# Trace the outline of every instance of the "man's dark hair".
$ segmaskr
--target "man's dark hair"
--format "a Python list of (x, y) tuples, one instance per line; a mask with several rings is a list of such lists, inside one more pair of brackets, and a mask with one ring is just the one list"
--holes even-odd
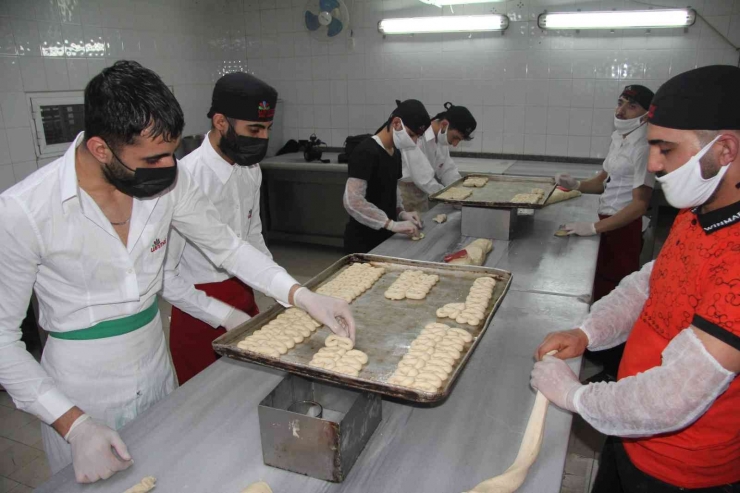
[(149, 137), (154, 138), (161, 136), (168, 142), (175, 140), (181, 135), (184, 127), (184, 118), (182, 110), (174, 95), (157, 74), (134, 61), (122, 60), (107, 68), (91, 79), (85, 89), (84, 97), (85, 139), (97, 136), (103, 139), (116, 150), (125, 145), (133, 144), (135, 138), (145, 130), (150, 129)]

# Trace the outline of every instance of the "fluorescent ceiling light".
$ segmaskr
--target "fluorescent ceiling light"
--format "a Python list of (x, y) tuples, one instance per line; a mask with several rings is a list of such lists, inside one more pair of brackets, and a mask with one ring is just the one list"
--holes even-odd
[(538, 26), (543, 29), (597, 29), (602, 28), (609, 29), (632, 28), (659, 28), (684, 27), (693, 25), (696, 19), (696, 13), (692, 8), (684, 9), (628, 11), (580, 12), (565, 12), (543, 13), (538, 16)]
[(493, 3), (506, 1), (504, 0), (419, 0), (423, 3), (433, 5), (438, 7), (470, 4)]
[(399, 34), (428, 33), (470, 32), (493, 31), (502, 31), (508, 27), (509, 20), (507, 16), (498, 14), (490, 15), (452, 16), (383, 19), (378, 24), (378, 30), (384, 35)]

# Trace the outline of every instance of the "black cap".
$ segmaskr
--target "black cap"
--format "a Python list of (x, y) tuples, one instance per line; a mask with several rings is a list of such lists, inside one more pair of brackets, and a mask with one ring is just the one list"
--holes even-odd
[(474, 132), (477, 126), (477, 122), (470, 111), (466, 107), (453, 105), (451, 102), (444, 103), (445, 111), (437, 115), (432, 119), (437, 120), (446, 119), (449, 123), (449, 128), (458, 131), (462, 134), (464, 140), (472, 140), (471, 134)]
[(397, 107), (392, 113), (390, 118), (399, 117), (403, 122), (404, 126), (408, 128), (418, 136), (422, 136), (431, 123), (431, 119), (424, 105), (420, 101), (413, 99), (409, 99), (404, 101), (396, 100)]
[(227, 117), (247, 121), (273, 121), (277, 99), (277, 91), (271, 86), (253, 75), (242, 72), (235, 72), (223, 76), (217, 81), (213, 91), (211, 108), (207, 116), (211, 119), (215, 113), (220, 113)]
[(639, 104), (643, 109), (648, 110), (654, 95), (653, 91), (646, 87), (641, 85), (627, 85), (620, 96), (630, 102)]
[(740, 68), (726, 65), (713, 65), (699, 68), (682, 73), (672, 78), (660, 87), (653, 101), (648, 114), (648, 121), (652, 124), (662, 127), (685, 130), (740, 130)]

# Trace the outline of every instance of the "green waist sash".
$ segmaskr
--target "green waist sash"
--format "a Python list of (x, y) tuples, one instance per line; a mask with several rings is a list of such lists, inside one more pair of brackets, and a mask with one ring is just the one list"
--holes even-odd
[(158, 314), (158, 310), (157, 297), (155, 297), (154, 302), (146, 309), (138, 313), (118, 319), (103, 321), (88, 328), (64, 332), (49, 332), (50, 336), (58, 339), (69, 340), (90, 340), (107, 338), (122, 335), (139, 329), (150, 323)]

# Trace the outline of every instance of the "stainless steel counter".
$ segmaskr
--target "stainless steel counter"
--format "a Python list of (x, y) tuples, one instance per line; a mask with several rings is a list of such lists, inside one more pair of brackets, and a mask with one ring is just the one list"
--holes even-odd
[[(503, 471), (514, 461), (535, 396), (528, 384), (534, 350), (548, 331), (571, 327), (587, 313), (588, 305), (574, 296), (583, 292), (592, 281), (598, 238), (561, 239), (550, 236), (562, 218), (578, 215), (584, 218), (596, 206), (592, 198), (584, 197), (538, 210), (531, 224), (510, 242), (497, 242), (487, 264), (509, 268), (514, 274), (515, 289), (511, 289), (448, 399), (437, 407), (420, 407), (388, 401), (383, 402), (383, 420), (343, 484), (333, 484), (268, 467), (262, 463), (257, 410), (258, 402), (278, 384), (283, 374), (241, 362), (220, 360), (132, 422), (120, 432), (136, 462), (132, 468), (103, 482), (84, 486), (76, 484), (70, 466), (35, 491), (43, 493), (102, 492), (119, 493), (149, 474), (158, 477), (157, 492), (236, 493), (252, 482), (265, 479), (277, 493), (360, 492), (392, 492), (459, 493)], [(426, 214), (425, 240), (415, 242), (395, 236), (371, 252), (433, 261), (467, 240), (460, 237), (459, 212), (443, 205)], [(520, 492), (525, 493), (555, 493), (559, 491), (571, 424), (571, 415), (551, 407), (541, 452)], [(430, 221), (431, 216), (446, 209), (451, 219), (441, 226)], [(575, 371), (579, 370), (580, 358), (568, 362)], [(528, 290), (553, 292), (549, 295)]]

